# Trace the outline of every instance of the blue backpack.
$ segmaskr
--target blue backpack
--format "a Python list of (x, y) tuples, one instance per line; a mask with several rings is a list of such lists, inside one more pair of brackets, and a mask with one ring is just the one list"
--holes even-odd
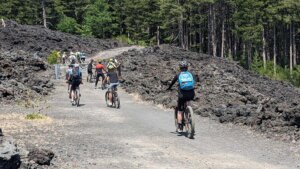
[(181, 72), (178, 78), (179, 84), (180, 89), (183, 90), (190, 90), (194, 89), (195, 81), (192, 74), (190, 72), (186, 71), (187, 72)]

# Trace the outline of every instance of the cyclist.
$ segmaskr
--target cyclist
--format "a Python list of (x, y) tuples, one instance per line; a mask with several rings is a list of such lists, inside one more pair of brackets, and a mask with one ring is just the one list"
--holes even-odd
[(179, 63), (180, 73), (174, 76), (174, 77), (170, 85), (167, 90), (170, 90), (173, 85), (178, 81), (179, 84), (178, 89), (178, 105), (177, 103), (178, 112), (177, 117), (179, 129), (181, 132), (183, 129), (182, 121), (183, 117), (184, 105), (186, 102), (194, 99), (195, 95), (194, 87), (195, 83), (195, 76), (191, 73), (188, 70), (188, 65), (187, 61), (184, 60)]
[(70, 53), (69, 59), (71, 63), (71, 64), (75, 64), (76, 60), (75, 52), (74, 54), (71, 50)]
[(107, 65), (107, 69), (108, 69), (112, 70), (117, 68), (116, 64), (113, 58), (110, 58), (108, 64)]
[[(69, 98), (71, 99), (72, 104), (74, 104), (74, 99), (75, 91), (78, 87), (79, 89), (79, 85), (82, 84), (82, 74), (81, 72), (78, 64), (75, 64), (73, 70), (72, 69), (72, 74), (69, 78), (69, 80), (71, 83), (71, 90), (69, 94)], [(80, 93), (79, 96), (80, 98)]]
[(92, 59), (91, 59), (89, 64), (88, 65), (87, 70), (90, 81), (91, 81), (93, 74), (92, 70), (93, 68), (93, 64), (94, 60)]
[(105, 72), (106, 74), (104, 65), (102, 65), (101, 59), (96, 66), (96, 73), (95, 71), (96, 75), (95, 90), (97, 87), (97, 86), (100, 76), (102, 79), (102, 87), (104, 83), (103, 82), (105, 78), (104, 74)]
[(119, 86), (119, 80), (118, 75), (115, 70), (115, 68), (108, 68), (107, 76), (106, 77), (104, 81), (105, 83), (109, 83), (108, 92), (109, 90), (109, 101), (108, 105), (111, 106), (112, 104), (112, 92), (114, 88), (116, 91), (118, 84)]

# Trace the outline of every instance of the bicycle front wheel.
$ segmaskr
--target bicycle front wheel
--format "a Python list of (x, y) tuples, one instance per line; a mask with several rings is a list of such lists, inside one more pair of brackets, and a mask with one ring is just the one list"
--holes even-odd
[(109, 92), (108, 90), (105, 94), (105, 98), (106, 104), (109, 108)]
[(120, 100), (118, 96), (116, 96), (114, 102), (115, 100), (115, 105), (117, 109), (120, 109)]
[(191, 106), (187, 106), (185, 114), (186, 123), (188, 138), (192, 139), (194, 138), (195, 130), (195, 125), (194, 114), (193, 110)]

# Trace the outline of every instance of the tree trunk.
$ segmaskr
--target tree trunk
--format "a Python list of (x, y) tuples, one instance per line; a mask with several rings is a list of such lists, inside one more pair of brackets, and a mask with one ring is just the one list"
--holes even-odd
[(210, 55), (211, 55), (211, 51), (212, 37), (211, 39), (212, 35), (211, 36), (212, 32), (212, 24), (211, 26), (212, 21), (211, 23), (212, 17), (212, 6), (210, 3), (209, 8), (208, 20), (207, 25), (208, 30), (207, 32), (208, 36), (207, 34), (208, 39), (207, 44), (207, 54)]
[(237, 39), (236, 35), (233, 35), (234, 37), (233, 36), (234, 40), (234, 48), (233, 46), (234, 50), (233, 48), (234, 53), (233, 51), (234, 59), (237, 59)]
[(265, 31), (263, 27), (262, 35), (262, 39), (263, 47), (262, 52), (263, 62), (264, 70), (266, 70), (266, 45), (265, 32), (263, 31)]
[(276, 70), (277, 72), (276, 68), (277, 64), (276, 57), (277, 59), (276, 45), (277, 41), (276, 43), (276, 27), (274, 24), (273, 33), (273, 65), (274, 63), (273, 67), (274, 65), (273, 71), (274, 69), (274, 74), (276, 77)]
[(41, 0), (41, 4), (43, 13), (43, 24), (46, 29), (47, 27), (47, 22), (46, 15), (45, 4), (45, 0)]
[(225, 57), (224, 56), (224, 51), (225, 37), (225, 26), (224, 19), (223, 17), (222, 24), (222, 35), (221, 39), (222, 37), (221, 44), (221, 58)]
[(249, 43), (247, 46), (247, 67), (250, 71), (251, 68), (252, 60), (252, 43)]
[(160, 43), (160, 26), (157, 26), (157, 44), (159, 47)]
[(216, 57), (217, 50), (216, 39), (216, 22), (215, 24), (216, 20), (215, 22), (216, 18), (215, 15), (214, 4), (212, 4), (212, 20), (211, 18), (212, 24), (211, 22), (212, 26), (212, 30), (211, 28), (212, 34), (211, 32), (212, 38), (211, 37), (212, 43), (212, 51), (213, 49), (212, 53), (213, 57)]
[(289, 62), (290, 74), (292, 77), (293, 67), (293, 42), (292, 37), (293, 39), (292, 34), (292, 27), (293, 27), (291, 22), (290, 27), (290, 34), (289, 38), (290, 42), (289, 47), (289, 58), (290, 56)]
[(295, 27), (293, 26), (292, 34), (293, 40), (293, 44), (292, 42), (293, 46), (293, 65), (294, 67), (297, 66), (297, 52), (296, 47), (295, 32)]

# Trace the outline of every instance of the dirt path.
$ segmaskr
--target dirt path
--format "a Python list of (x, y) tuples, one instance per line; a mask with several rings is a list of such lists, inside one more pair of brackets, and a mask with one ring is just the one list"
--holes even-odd
[[(119, 169), (158, 168), (165, 169), (170, 168), (180, 168), (223, 169), (295, 169), (300, 168), (300, 145), (279, 142), (267, 139), (245, 128), (231, 125), (222, 125), (208, 119), (196, 117), (196, 135), (194, 141), (175, 133), (173, 114), (172, 110), (165, 110), (151, 104), (141, 102), (134, 96), (126, 94), (123, 90), (119, 90), (121, 101), (121, 109), (114, 109), (106, 107), (104, 96), (105, 91), (98, 89), (94, 89), (94, 85), (90, 83), (86, 83), (81, 86), (82, 99), (81, 99), (82, 107), (72, 107), (67, 97), (67, 88), (64, 80), (56, 81), (56, 89), (54, 94), (48, 102), (50, 107), (46, 113), (53, 120), (46, 131), (43, 127), (35, 129), (38, 134), (32, 132), (26, 136), (33, 139), (28, 142), (37, 146), (42, 143), (44, 147), (51, 148), (57, 156), (53, 161), (54, 165), (49, 168), (75, 169), (84, 168), (92, 169), (109, 168)], [(107, 55), (111, 56), (126, 49), (117, 49), (112, 52), (104, 51)]]

